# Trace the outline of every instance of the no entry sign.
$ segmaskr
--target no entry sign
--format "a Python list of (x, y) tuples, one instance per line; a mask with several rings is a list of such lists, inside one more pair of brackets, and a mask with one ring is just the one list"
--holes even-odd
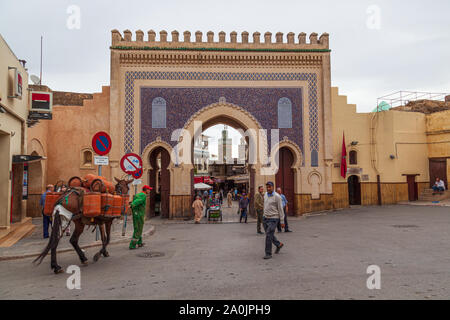
[(92, 140), (92, 146), (94, 150), (98, 155), (103, 156), (107, 154), (108, 154), (111, 149), (112, 143), (111, 144), (111, 139), (107, 133), (103, 132), (97, 132), (94, 136)]
[(125, 155), (121, 159), (120, 163), (121, 169), (126, 173), (131, 175), (136, 179), (140, 178), (142, 175), (142, 160), (140, 156), (134, 153), (129, 153)]

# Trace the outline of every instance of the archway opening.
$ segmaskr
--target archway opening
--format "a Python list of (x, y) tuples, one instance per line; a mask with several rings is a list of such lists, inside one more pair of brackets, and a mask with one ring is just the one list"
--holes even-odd
[(164, 147), (157, 147), (149, 154), (149, 161), (151, 168), (149, 171), (149, 184), (152, 188), (150, 195), (150, 217), (159, 216), (162, 218), (169, 218), (170, 208), (170, 171), (168, 168), (170, 164), (170, 154)]
[(246, 211), (248, 215), (254, 215), (252, 196), (255, 192), (254, 180), (255, 174), (249, 163), (249, 153), (250, 137), (245, 134), (247, 128), (240, 122), (225, 116), (219, 116), (202, 123), (202, 133), (198, 132), (192, 139), (192, 162), (194, 167), (192, 177), (192, 198), (194, 199), (196, 195), (200, 195), (205, 205), (204, 214), (208, 220), (208, 208), (217, 202), (221, 205), (223, 222), (238, 222), (240, 217), (237, 213), (239, 206), (239, 201), (245, 193), (250, 201)]
[[(41, 195), (43, 191), (43, 182), (42, 165), (41, 161), (35, 161), (28, 164), (28, 188), (27, 211), (27, 217), (37, 217), (41, 216), (41, 210), (39, 202)], [(33, 156), (38, 156), (39, 154), (34, 150), (31, 154)]]
[(288, 215), (294, 215), (296, 211), (294, 197), (294, 171), (292, 167), (294, 163), (294, 155), (292, 151), (287, 147), (283, 147), (278, 150), (278, 170), (275, 176), (275, 180), (276, 188), (281, 187), (282, 192), (285, 196), (288, 203), (288, 208), (292, 209), (288, 210)]
[(347, 178), (348, 185), (349, 203), (351, 205), (361, 205), (361, 188), (360, 184), (359, 177), (355, 175), (353, 175)]

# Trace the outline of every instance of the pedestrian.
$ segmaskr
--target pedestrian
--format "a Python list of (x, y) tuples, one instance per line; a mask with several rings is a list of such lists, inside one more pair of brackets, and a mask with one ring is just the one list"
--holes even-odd
[(222, 205), (223, 203), (223, 190), (221, 189), (219, 193), (220, 204)]
[(207, 217), (211, 204), (212, 198), (211, 194), (208, 194), (208, 196), (206, 200), (206, 208), (204, 217)]
[(238, 200), (237, 196), (238, 192), (236, 187), (234, 190), (234, 200)]
[(435, 183), (432, 188), (434, 192), (432, 193), (434, 194), (438, 192), (441, 193), (445, 191), (445, 185), (444, 181), (437, 177)]
[(52, 191), (54, 187), (53, 186), (52, 184), (48, 184), (46, 187), (46, 191), (41, 195), (40, 201), (40, 205), (42, 209), (43, 221), (43, 237), (44, 239), (49, 238), (49, 234), (48, 231), (49, 227), (52, 223), (51, 221), (51, 217), (44, 214), (45, 201), (47, 193)]
[[(285, 232), (293, 232), (289, 229), (288, 224), (287, 218), (288, 208), (288, 202), (285, 196), (282, 192), (282, 190), (279, 186), (277, 189), (277, 193), (281, 196), (283, 205), (284, 216), (284, 220), (285, 228), (284, 227)], [(281, 225), (279, 222), (277, 226), (278, 232), (282, 232)]]
[(265, 254), (264, 259), (268, 259), (272, 258), (272, 242), (276, 247), (275, 253), (277, 254), (281, 251), (279, 250), (285, 245), (278, 240), (275, 236), (275, 230), (279, 221), (283, 221), (281, 225), (284, 229), (284, 214), (283, 208), (282, 199), (280, 195), (274, 191), (274, 183), (270, 181), (266, 183), (266, 187), (267, 191), (264, 196), (264, 205), (263, 224), (265, 231), (266, 235), (265, 246)]
[(257, 234), (263, 234), (262, 230), (261, 232), (261, 227), (263, 218), (264, 208), (264, 190), (263, 186), (258, 186), (258, 191), (255, 196), (254, 202), (254, 206), (257, 214)]
[(143, 192), (139, 193), (134, 196), (133, 201), (129, 204), (132, 210), (133, 216), (133, 225), (134, 229), (133, 236), (131, 240), (129, 245), (129, 249), (136, 249), (137, 244), (139, 248), (145, 245), (142, 241), (142, 234), (144, 223), (146, 203), (147, 195), (150, 194), (151, 187), (145, 184), (142, 189)]
[(232, 195), (230, 190), (227, 194), (227, 203), (228, 207), (231, 207), (232, 205)]
[(203, 210), (204, 206), (200, 196), (197, 196), (195, 201), (193, 203), (192, 207), (194, 208), (195, 218), (195, 223), (198, 224), (199, 224), (202, 217)]
[(249, 204), (249, 200), (247, 194), (243, 193), (241, 198), (239, 202), (240, 214), (240, 224), (242, 221), (242, 219), (245, 219), (245, 223), (247, 223), (247, 209)]

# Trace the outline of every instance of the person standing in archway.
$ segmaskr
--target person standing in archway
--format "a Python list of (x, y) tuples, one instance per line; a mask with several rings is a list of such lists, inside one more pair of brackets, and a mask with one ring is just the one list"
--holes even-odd
[(257, 214), (257, 234), (263, 234), (263, 232), (261, 232), (261, 226), (263, 218), (264, 208), (264, 190), (263, 186), (258, 186), (258, 191), (255, 196), (254, 202), (254, 206)]
[(129, 249), (136, 249), (137, 244), (139, 248), (145, 245), (142, 241), (142, 235), (144, 223), (145, 215), (146, 199), (148, 194), (150, 194), (151, 187), (145, 184), (142, 189), (144, 191), (135, 195), (133, 200), (130, 204), (133, 214), (133, 225), (134, 229), (133, 236), (131, 240), (129, 245)]
[(232, 196), (231, 191), (228, 191), (227, 196), (227, 203), (228, 207), (231, 207), (232, 205)]

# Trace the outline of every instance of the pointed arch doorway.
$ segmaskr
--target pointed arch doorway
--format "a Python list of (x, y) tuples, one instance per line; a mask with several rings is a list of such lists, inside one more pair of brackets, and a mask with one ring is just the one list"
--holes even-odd
[(159, 216), (162, 218), (169, 218), (170, 208), (170, 170), (168, 169), (171, 160), (169, 152), (164, 147), (157, 147), (149, 154), (149, 160), (151, 167), (149, 171), (149, 184), (152, 188), (150, 195), (150, 216)]
[(288, 203), (288, 215), (295, 215), (294, 200), (294, 171), (292, 167), (294, 163), (294, 155), (288, 147), (283, 147), (278, 150), (279, 156), (279, 167), (277, 172), (275, 176), (275, 183), (277, 188), (280, 187), (282, 191), (285, 196)]

